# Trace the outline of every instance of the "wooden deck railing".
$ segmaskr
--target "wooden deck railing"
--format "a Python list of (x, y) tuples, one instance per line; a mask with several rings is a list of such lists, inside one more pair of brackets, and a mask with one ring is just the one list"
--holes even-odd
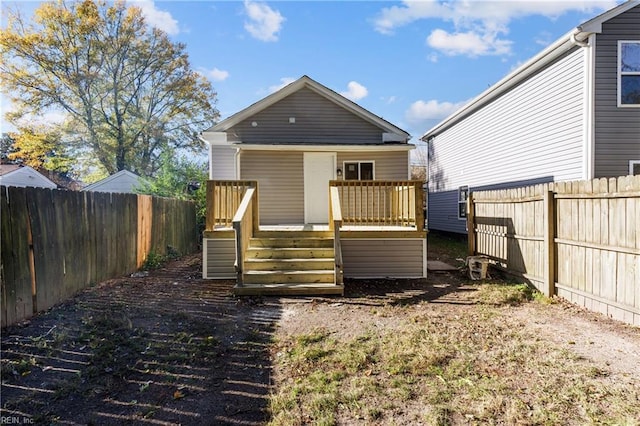
[(343, 264), (341, 243), (340, 236), (340, 230), (343, 221), (339, 193), (338, 189), (334, 186), (330, 187), (329, 206), (329, 226), (334, 235), (334, 250), (335, 266), (334, 268), (336, 285), (343, 285)]
[(414, 227), (419, 231), (424, 230), (424, 203), (423, 182), (418, 180), (394, 181), (365, 181), (353, 180), (339, 181), (335, 180), (330, 182), (330, 186), (337, 189), (341, 206), (343, 222), (344, 225), (392, 226)]
[(259, 227), (257, 191), (257, 187), (248, 187), (235, 214), (232, 221), (235, 232), (236, 248), (236, 260), (234, 265), (237, 275), (237, 286), (243, 286), (243, 278), (245, 255), (246, 251), (249, 246), (249, 242)]
[(212, 231), (218, 228), (231, 228), (234, 216), (235, 215), (247, 189), (251, 187), (257, 187), (257, 181), (225, 180), (209, 180), (207, 183), (207, 192), (206, 231)]

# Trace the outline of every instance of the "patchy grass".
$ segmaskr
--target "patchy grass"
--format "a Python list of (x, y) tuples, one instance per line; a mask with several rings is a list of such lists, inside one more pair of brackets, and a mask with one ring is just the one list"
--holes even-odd
[(164, 266), (169, 261), (178, 259), (180, 257), (180, 253), (172, 246), (167, 246), (166, 254), (159, 253), (155, 251), (149, 252), (142, 266), (141, 270), (148, 271), (158, 269)]
[(510, 283), (488, 282), (477, 286), (477, 294), (478, 302), (484, 304), (498, 306), (507, 305), (514, 306), (534, 300), (543, 300), (544, 296), (538, 291), (526, 284)]
[(457, 259), (464, 259), (467, 257), (468, 253), (467, 241), (465, 236), (451, 235), (434, 231), (430, 231), (427, 236), (428, 242), (428, 250), (431, 256), (429, 257), (438, 258), (444, 261), (449, 261), (453, 262)]
[[(585, 360), (561, 348), (549, 346), (531, 334), (505, 322), (497, 310), (531, 299), (531, 293), (525, 287), (490, 285), (479, 287), (477, 303), (472, 309), (461, 310), (455, 318), (413, 311), (402, 326), (381, 333), (370, 330), (352, 337), (341, 338), (321, 328), (276, 342), (276, 369), (282, 377), (270, 399), (271, 425), (340, 424), (361, 421), (388, 423), (461, 424), (494, 424), (497, 418), (504, 424), (636, 424), (640, 389), (622, 381), (612, 382), (604, 371), (598, 369)], [(407, 307), (393, 307), (395, 314), (409, 314)], [(503, 292), (505, 296), (500, 298), (495, 295)]]

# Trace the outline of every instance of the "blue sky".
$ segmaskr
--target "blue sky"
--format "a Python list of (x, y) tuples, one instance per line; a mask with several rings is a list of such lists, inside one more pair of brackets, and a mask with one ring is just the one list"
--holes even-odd
[[(259, 100), (283, 85), (306, 75), (409, 132), (415, 140), (435, 124), (579, 24), (618, 4), (620, 0), (450, 1), (425, 0), (410, 2), (373, 1), (176, 1), (128, 0), (142, 8), (149, 23), (168, 32), (172, 39), (186, 44), (192, 66), (210, 79), (218, 95), (217, 106), (223, 119)], [(28, 13), (38, 6), (36, 2), (18, 3)], [(4, 101), (3, 110), (11, 107)]]

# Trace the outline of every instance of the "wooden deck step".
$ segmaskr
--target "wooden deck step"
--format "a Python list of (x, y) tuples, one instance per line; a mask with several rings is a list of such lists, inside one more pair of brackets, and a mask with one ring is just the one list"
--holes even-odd
[(291, 295), (344, 295), (344, 286), (340, 285), (321, 283), (289, 283), (285, 284), (262, 284), (258, 285), (246, 284), (242, 286), (235, 286), (233, 290), (234, 294), (239, 295), (278, 295), (282, 296)]
[(306, 238), (252, 238), (249, 243), (250, 248), (333, 248), (333, 239), (322, 237), (308, 237)]
[(296, 247), (290, 248), (286, 247), (282, 248), (256, 247), (250, 247), (246, 253), (248, 259), (334, 259), (334, 252), (333, 247), (329, 248), (325, 247), (315, 248), (306, 248)]
[(234, 293), (238, 295), (249, 295), (270, 294), (289, 295), (344, 294), (343, 285), (337, 286), (335, 276), (335, 256), (332, 235), (328, 235), (323, 231), (261, 231), (258, 237), (251, 238), (246, 254), (242, 278), (243, 285), (234, 287)]
[(293, 231), (285, 230), (287, 231), (279, 230), (259, 230), (255, 235), (256, 238), (319, 238), (333, 238), (333, 231), (303, 230), (301, 231), (297, 230)]
[(326, 283), (335, 284), (335, 274), (333, 269), (329, 270), (296, 270), (290, 271), (286, 270), (264, 271), (247, 271), (243, 274), (244, 284), (280, 284), (303, 283)]
[(254, 258), (245, 260), (245, 270), (250, 271), (288, 271), (329, 270), (333, 270), (335, 262), (333, 258), (301, 258), (283, 259), (279, 258), (261, 259)]

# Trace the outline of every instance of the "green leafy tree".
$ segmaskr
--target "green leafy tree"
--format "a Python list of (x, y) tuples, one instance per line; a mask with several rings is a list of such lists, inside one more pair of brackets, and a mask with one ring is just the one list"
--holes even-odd
[(0, 157), (3, 162), (9, 160), (9, 155), (15, 151), (14, 146), (14, 140), (9, 133), (2, 133), (0, 140)]
[(79, 2), (42, 3), (31, 21), (26, 20), (17, 9), (7, 9), (7, 26), (0, 30), (0, 82), (16, 109), (6, 117), (11, 123), (52, 110), (66, 115), (65, 125), (60, 125), (60, 130), (71, 136), (64, 139), (70, 149), (90, 152), (110, 174), (126, 168), (146, 177), (152, 175), (160, 168), (160, 155), (166, 151), (202, 149), (199, 133), (213, 124), (219, 115), (214, 106), (216, 94), (207, 79), (191, 69), (184, 45), (171, 42), (165, 33), (147, 25), (138, 7), (126, 5), (124, 1), (109, 2), (87, 0)]
[(196, 203), (196, 212), (199, 225), (204, 226), (204, 222), (206, 210), (206, 182), (208, 174), (207, 165), (195, 162), (183, 157), (176, 157), (167, 153), (162, 156), (160, 169), (155, 177), (144, 182), (137, 190), (138, 193), (178, 199), (191, 200)]
[(73, 161), (67, 154), (64, 145), (60, 143), (60, 135), (56, 128), (50, 129), (44, 126), (35, 126), (23, 127), (19, 128), (17, 132), (13, 132), (9, 134), (13, 142), (10, 153), (7, 156), (9, 160), (18, 161), (35, 169), (44, 169), (61, 173), (68, 173), (71, 169)]

